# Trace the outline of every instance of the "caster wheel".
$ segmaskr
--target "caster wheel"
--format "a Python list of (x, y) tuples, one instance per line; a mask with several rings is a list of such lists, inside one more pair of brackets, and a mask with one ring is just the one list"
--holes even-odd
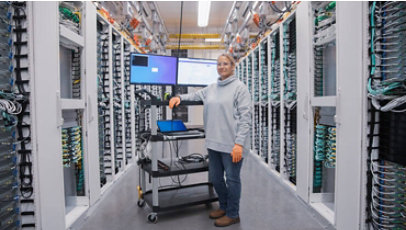
[(158, 217), (156, 213), (149, 213), (147, 217), (149, 222), (154, 223), (154, 224), (157, 223), (158, 219)]
[(138, 200), (137, 203), (138, 207), (144, 207), (145, 205), (145, 200), (141, 199), (143, 200)]

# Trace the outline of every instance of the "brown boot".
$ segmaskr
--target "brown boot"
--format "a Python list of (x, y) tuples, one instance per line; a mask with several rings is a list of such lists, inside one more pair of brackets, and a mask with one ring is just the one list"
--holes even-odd
[(225, 216), (222, 217), (218, 219), (216, 219), (215, 223), (214, 223), (216, 227), (225, 227), (233, 224), (238, 223), (240, 222), (240, 218), (239, 217), (235, 218), (231, 218), (225, 215)]
[(210, 211), (209, 218), (213, 219), (216, 219), (221, 217), (225, 215), (225, 211), (221, 210), (222, 209), (218, 209), (216, 210), (215, 210), (211, 212)]

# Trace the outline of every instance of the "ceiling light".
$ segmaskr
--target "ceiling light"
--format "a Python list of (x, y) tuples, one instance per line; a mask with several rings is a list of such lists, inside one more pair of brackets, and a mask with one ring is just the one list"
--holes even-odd
[(209, 1), (199, 1), (198, 4), (198, 26), (201, 27), (205, 27), (208, 25), (208, 21), (210, 12), (210, 8), (211, 2)]
[(221, 38), (207, 38), (206, 37), (205, 42), (221, 42)]
[(257, 1), (253, 4), (252, 9), (255, 9), (257, 5), (259, 2)]

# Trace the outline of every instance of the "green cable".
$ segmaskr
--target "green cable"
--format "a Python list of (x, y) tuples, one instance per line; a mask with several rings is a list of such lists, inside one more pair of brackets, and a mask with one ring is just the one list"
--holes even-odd
[(71, 20), (76, 23), (79, 23), (80, 21), (77, 15), (73, 13), (70, 9), (63, 7), (59, 7), (59, 11), (67, 18)]
[(336, 1), (333, 1), (329, 3), (325, 8), (326, 12), (327, 11), (334, 9), (336, 6)]
[(387, 86), (381, 89), (375, 90), (372, 87), (372, 80), (373, 79), (369, 78), (367, 88), (368, 86), (368, 90), (372, 95), (385, 94), (389, 91), (402, 86), (402, 83), (400, 82), (395, 82), (391, 83)]

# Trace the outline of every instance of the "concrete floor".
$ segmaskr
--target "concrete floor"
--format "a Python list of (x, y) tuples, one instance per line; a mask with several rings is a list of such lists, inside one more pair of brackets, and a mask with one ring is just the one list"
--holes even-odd
[[(282, 184), (256, 156), (248, 156), (244, 161), (242, 169), (242, 196), (240, 206), (240, 223), (226, 228), (231, 229), (257, 230), (261, 229), (274, 230), (304, 230), (335, 229), (327, 221), (301, 201), (296, 195)], [(154, 224), (149, 223), (146, 217), (151, 211), (150, 207), (138, 208), (137, 203), (137, 196), (136, 187), (138, 183), (138, 169), (136, 165), (119, 179), (103, 196), (101, 200), (73, 225), (71, 229), (88, 230), (152, 230), (159, 229), (196, 230), (219, 229), (213, 225), (213, 220), (208, 218), (208, 214), (211, 209), (218, 207), (217, 202), (209, 206), (201, 205), (159, 214), (158, 222)], [(207, 180), (207, 173), (192, 174), (187, 178), (189, 182), (199, 180)], [(161, 186), (169, 182), (161, 181)]]

